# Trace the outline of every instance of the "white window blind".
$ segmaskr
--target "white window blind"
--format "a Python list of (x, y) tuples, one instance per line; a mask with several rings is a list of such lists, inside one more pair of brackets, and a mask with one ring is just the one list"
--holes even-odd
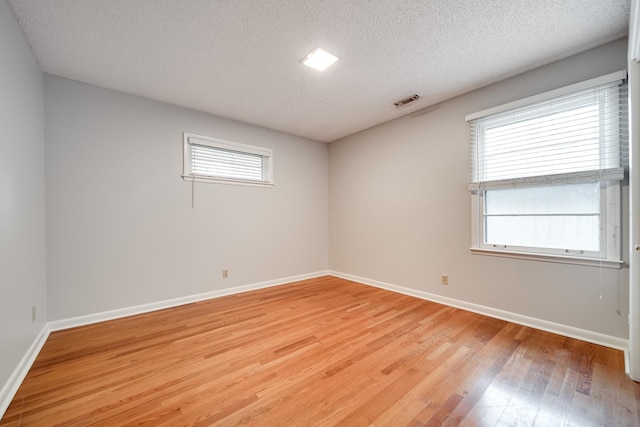
[(471, 181), (470, 190), (496, 188), (521, 184), (582, 182), (617, 179), (622, 180), (624, 172), (622, 168), (626, 159), (626, 153), (621, 146), (621, 114), (626, 113), (626, 97), (620, 94), (622, 84), (620, 80), (512, 110), (471, 120)]
[(184, 178), (191, 180), (214, 181), (254, 185), (272, 185), (272, 151), (269, 149), (185, 133), (184, 138)]
[(236, 179), (256, 181), (265, 181), (264, 157), (263, 156), (222, 149), (203, 145), (193, 144), (191, 152), (192, 171), (194, 175), (205, 177), (218, 177), (228, 179)]

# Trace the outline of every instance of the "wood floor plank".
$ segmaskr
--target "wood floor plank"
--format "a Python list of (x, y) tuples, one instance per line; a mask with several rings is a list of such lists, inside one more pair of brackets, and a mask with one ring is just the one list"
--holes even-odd
[(52, 333), (1, 421), (0, 426), (109, 426), (132, 425), (173, 426), (179, 425), (332, 426), (405, 425), (409, 426), (510, 425), (640, 426), (640, 385), (625, 377), (623, 352), (615, 350), (328, 276)]

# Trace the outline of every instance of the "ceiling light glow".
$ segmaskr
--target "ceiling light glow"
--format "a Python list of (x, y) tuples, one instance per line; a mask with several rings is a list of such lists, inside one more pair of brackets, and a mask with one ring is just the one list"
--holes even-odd
[(320, 71), (324, 71), (325, 70), (339, 59), (339, 58), (330, 53), (323, 49), (318, 47), (303, 58), (301, 62), (306, 65)]

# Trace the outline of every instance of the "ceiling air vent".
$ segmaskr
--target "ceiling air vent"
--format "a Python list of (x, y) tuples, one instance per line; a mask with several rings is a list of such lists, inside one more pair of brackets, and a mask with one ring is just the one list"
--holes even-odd
[(407, 107), (419, 99), (421, 98), (418, 94), (414, 94), (414, 95), (404, 98), (398, 101), (394, 102), (394, 104), (398, 109)]

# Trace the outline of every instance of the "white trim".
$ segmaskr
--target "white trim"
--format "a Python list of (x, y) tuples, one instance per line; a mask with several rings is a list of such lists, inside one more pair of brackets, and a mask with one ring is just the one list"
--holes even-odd
[(183, 181), (192, 182), (197, 182), (217, 184), (228, 185), (238, 185), (245, 186), (264, 187), (271, 188), (275, 187), (275, 183), (271, 182), (255, 181), (248, 181), (232, 179), (214, 178), (206, 176), (196, 175), (182, 175)]
[(326, 271), (319, 271), (312, 273), (299, 275), (241, 286), (181, 297), (173, 299), (161, 301), (118, 309), (49, 322), (48, 325), (52, 331), (57, 331), (121, 318), (155, 311), (179, 306), (192, 303), (255, 290), (287, 284), (293, 282), (324, 276), (330, 274)]
[(329, 274), (333, 276), (384, 289), (414, 297), (438, 303), (468, 311), (526, 326), (580, 340), (616, 349), (626, 352), (628, 348), (628, 340), (596, 332), (544, 320), (468, 302), (391, 284), (331, 270)]
[(265, 288), (278, 286), (295, 282), (329, 275), (328, 270), (320, 271), (246, 285), (162, 301), (76, 317), (48, 322), (44, 326), (16, 368), (0, 391), (0, 420), (11, 402), (51, 332), (97, 323), (178, 306), (191, 303)]
[(488, 189), (519, 188), (526, 186), (560, 185), (566, 184), (592, 182), (613, 181), (620, 181), (624, 180), (624, 167), (613, 168), (555, 174), (516, 178), (488, 181), (473, 182), (468, 185), (468, 191), (480, 191)]
[(510, 251), (506, 250), (473, 247), (469, 249), (473, 254), (480, 255), (496, 256), (546, 262), (560, 263), (618, 269), (625, 263), (623, 260), (577, 257), (545, 253), (536, 254), (536, 253)]
[(28, 349), (9, 378), (0, 391), (0, 420), (3, 417), (11, 402), (29, 371), (40, 351), (48, 338), (50, 331), (48, 324), (45, 324)]
[(621, 70), (619, 71), (563, 87), (514, 101), (466, 115), (464, 120), (469, 121), (514, 109), (549, 100), (550, 99), (566, 95), (609, 83), (625, 80), (627, 75), (627, 70)]
[(267, 148), (231, 141), (195, 134), (188, 132), (183, 133), (184, 142), (190, 144), (203, 145), (233, 151), (239, 151), (245, 153), (257, 155), (263, 157), (272, 157), (273, 153), (273, 150)]
[(637, 0), (632, 0), (630, 11), (630, 22), (628, 36), (628, 60), (631, 61), (640, 62), (640, 2)]

